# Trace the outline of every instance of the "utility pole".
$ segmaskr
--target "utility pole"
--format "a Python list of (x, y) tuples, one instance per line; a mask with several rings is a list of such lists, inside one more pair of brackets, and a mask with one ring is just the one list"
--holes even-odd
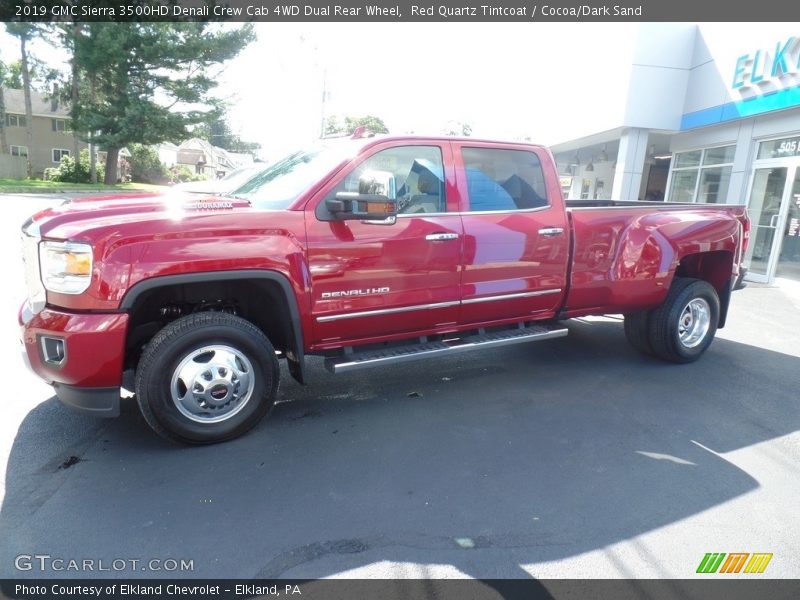
[(327, 90), (327, 67), (323, 67), (322, 84), (321, 112), (320, 125), (320, 139), (325, 137), (325, 132), (326, 120), (325, 117), (326, 112), (325, 110), (328, 93)]

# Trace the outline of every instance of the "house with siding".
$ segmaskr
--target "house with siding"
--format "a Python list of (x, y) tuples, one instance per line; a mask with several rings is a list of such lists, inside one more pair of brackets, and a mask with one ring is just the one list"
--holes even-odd
[[(33, 91), (31, 95), (32, 107), (33, 144), (29, 148), (26, 131), (27, 123), (23, 89), (3, 88), (5, 104), (5, 136), (8, 144), (7, 153), (15, 157), (26, 157), (31, 163), (34, 174), (41, 176), (46, 168), (58, 166), (62, 156), (70, 155), (74, 152), (75, 138), (71, 130), (70, 123), (69, 107), (59, 102), (57, 98), (50, 98), (45, 94)], [(88, 148), (86, 143), (78, 141), (79, 149)]]
[(177, 164), (187, 166), (196, 173), (204, 175), (211, 180), (223, 177), (241, 165), (241, 161), (236, 159), (227, 151), (222, 148), (214, 146), (205, 140), (197, 138), (192, 138), (183, 142), (177, 149)]

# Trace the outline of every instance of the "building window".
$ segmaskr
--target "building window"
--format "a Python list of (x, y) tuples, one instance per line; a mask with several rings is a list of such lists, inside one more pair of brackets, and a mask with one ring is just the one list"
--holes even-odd
[(6, 125), (9, 127), (26, 127), (26, 117), (22, 115), (6, 114)]
[(51, 119), (52, 131), (57, 132), (64, 133), (68, 131), (66, 120), (62, 119)]
[(62, 158), (70, 155), (70, 151), (66, 149), (52, 149), (52, 161), (55, 163), (60, 163)]
[(579, 197), (582, 199), (589, 199), (590, 195), (591, 184), (591, 180), (584, 178), (581, 183), (581, 188)]
[(668, 200), (674, 202), (724, 203), (727, 197), (736, 145), (725, 146), (688, 151), (676, 154), (673, 160), (670, 188)]
[(10, 145), (10, 151), (12, 156), (23, 157), (28, 157), (28, 148), (25, 146)]

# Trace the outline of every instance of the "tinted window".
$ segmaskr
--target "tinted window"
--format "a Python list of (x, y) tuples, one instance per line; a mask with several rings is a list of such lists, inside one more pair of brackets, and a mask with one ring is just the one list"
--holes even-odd
[(305, 191), (344, 160), (348, 159), (358, 149), (351, 144), (344, 143), (318, 147), (293, 153), (267, 167), (231, 193), (232, 196), (246, 198), (261, 208), (275, 210), (285, 209)]
[(359, 180), (362, 174), (368, 171), (380, 171), (389, 172), (394, 176), (398, 210), (398, 214), (439, 213), (446, 211), (442, 156), (440, 148), (432, 146), (403, 146), (383, 150), (368, 158), (358, 166), (332, 191), (331, 196), (341, 191), (359, 192)]
[(469, 206), (471, 211), (512, 211), (548, 206), (543, 171), (538, 156), (530, 151), (477, 148), (462, 148), (462, 154), (468, 187)]

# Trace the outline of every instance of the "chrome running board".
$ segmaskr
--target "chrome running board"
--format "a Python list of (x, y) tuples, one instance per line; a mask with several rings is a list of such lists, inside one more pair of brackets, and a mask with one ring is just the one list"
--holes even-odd
[(468, 336), (438, 341), (423, 341), (419, 343), (392, 346), (375, 350), (354, 351), (346, 352), (341, 356), (325, 359), (325, 368), (332, 373), (337, 374), (374, 366), (411, 361), (425, 357), (440, 356), (481, 349), (542, 340), (566, 336), (569, 330), (559, 325), (525, 325), (520, 323), (517, 328), (491, 332), (478, 332)]

